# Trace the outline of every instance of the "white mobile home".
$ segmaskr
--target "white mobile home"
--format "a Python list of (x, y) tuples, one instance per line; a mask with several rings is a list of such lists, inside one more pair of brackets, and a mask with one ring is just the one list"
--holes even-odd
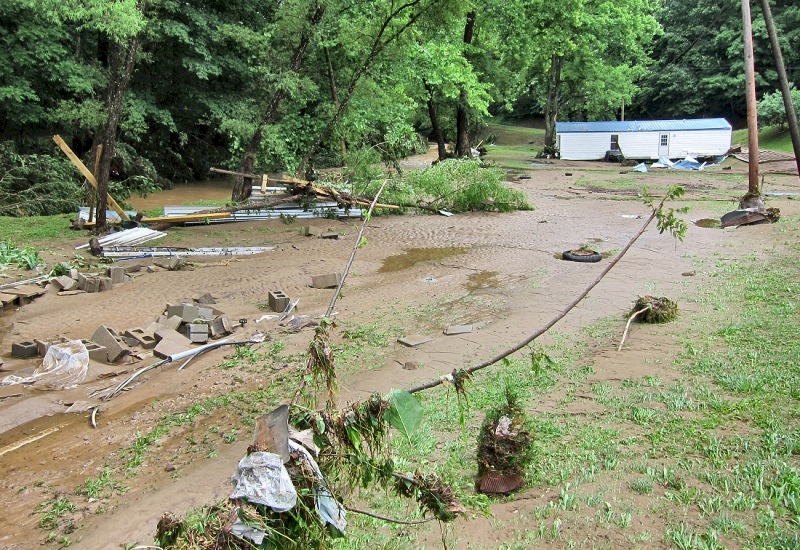
[(619, 151), (625, 158), (641, 160), (655, 160), (661, 157), (676, 158), (683, 158), (687, 156), (704, 157), (723, 155), (731, 148), (732, 127), (724, 118), (708, 119), (633, 121), (564, 122), (556, 123), (557, 145), (561, 158), (567, 160), (598, 160), (606, 158), (607, 151)]

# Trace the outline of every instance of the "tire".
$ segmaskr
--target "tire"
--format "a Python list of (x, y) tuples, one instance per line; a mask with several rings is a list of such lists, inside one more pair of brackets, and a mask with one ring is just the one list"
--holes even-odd
[(594, 251), (588, 250), (577, 249), (575, 250), (570, 250), (562, 252), (562, 259), (569, 261), (587, 263), (594, 263), (598, 262), (602, 259), (601, 255)]

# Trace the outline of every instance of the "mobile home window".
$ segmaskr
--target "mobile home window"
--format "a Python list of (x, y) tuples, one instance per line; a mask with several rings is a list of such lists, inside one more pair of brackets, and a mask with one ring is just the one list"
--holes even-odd
[(613, 150), (620, 150), (619, 143), (619, 136), (617, 135), (611, 135), (611, 140), (610, 149)]
[(663, 146), (667, 146), (668, 144), (668, 135), (666, 134), (662, 134), (660, 137), (660, 145)]

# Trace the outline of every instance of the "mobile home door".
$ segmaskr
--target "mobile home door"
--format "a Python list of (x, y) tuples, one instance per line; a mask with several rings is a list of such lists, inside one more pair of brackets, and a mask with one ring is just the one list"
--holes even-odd
[(669, 155), (669, 133), (661, 133), (659, 136), (659, 146), (658, 153), (659, 157), (665, 156)]

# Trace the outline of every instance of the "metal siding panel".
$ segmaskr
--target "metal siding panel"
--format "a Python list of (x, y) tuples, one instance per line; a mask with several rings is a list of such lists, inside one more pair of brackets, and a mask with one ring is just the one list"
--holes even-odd
[(682, 158), (688, 155), (695, 156), (711, 156), (724, 155), (730, 149), (731, 141), (731, 132), (723, 130), (715, 131), (677, 132), (670, 134), (670, 158)]
[(634, 132), (636, 133), (619, 134), (620, 148), (626, 158), (637, 159), (658, 159), (658, 154), (659, 132)]
[(599, 160), (605, 158), (605, 154), (610, 146), (610, 134), (600, 133), (592, 134), (567, 134), (561, 135), (561, 146), (560, 155), (563, 160)]

